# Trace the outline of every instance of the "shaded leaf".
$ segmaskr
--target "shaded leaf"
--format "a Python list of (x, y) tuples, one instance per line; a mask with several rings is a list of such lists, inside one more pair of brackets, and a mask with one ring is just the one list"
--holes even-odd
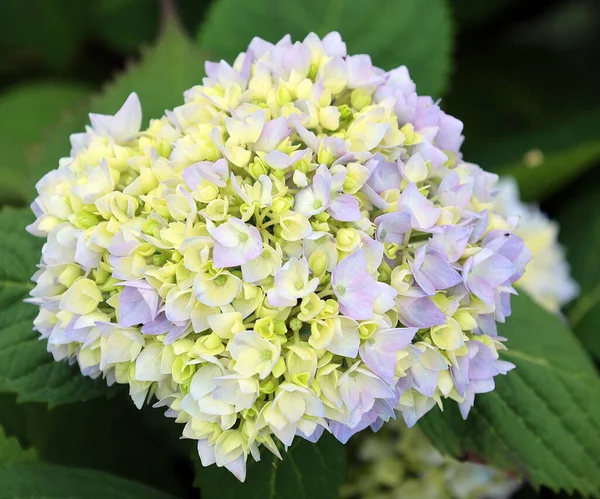
[(132, 403), (125, 388), (121, 387), (110, 400), (98, 398), (92, 401), (62, 406), (50, 409), (39, 403), (17, 403), (13, 395), (0, 395), (0, 423), (8, 434), (16, 437), (22, 446), (34, 448), (41, 460), (49, 464), (90, 468), (138, 481), (159, 489), (169, 491), (180, 497), (185, 497), (185, 491), (192, 486), (193, 475), (192, 464), (188, 459), (191, 441), (180, 440), (182, 427), (170, 419), (165, 418), (162, 411), (147, 406), (139, 410)]
[(141, 44), (149, 42), (155, 38), (159, 23), (159, 1), (121, 0), (101, 0), (96, 3), (98, 14), (94, 20), (97, 33), (111, 45), (118, 49), (130, 52), (136, 51)]
[(491, 20), (516, 3), (516, 0), (488, 0), (484, 2), (473, 2), (469, 0), (454, 0), (453, 4), (455, 17), (461, 28), (475, 26), (482, 24)]
[(27, 189), (23, 177), (23, 169), (27, 164), (28, 159), (34, 159), (36, 151), (35, 144), (42, 139), (44, 131), (58, 121), (65, 110), (72, 107), (86, 95), (87, 88), (77, 85), (50, 83), (35, 83), (17, 87), (3, 94), (0, 98), (0, 149), (2, 153), (0, 157), (0, 175), (2, 179), (0, 187), (0, 203), (23, 203), (23, 196)]
[(0, 468), (13, 465), (34, 462), (38, 459), (35, 450), (31, 449), (23, 449), (17, 439), (6, 435), (2, 427), (0, 427)]
[(346, 479), (346, 454), (344, 446), (329, 434), (324, 434), (316, 445), (296, 437), (297, 440), (283, 456), (283, 462), (264, 449), (262, 461), (256, 462), (249, 459), (246, 482), (240, 483), (226, 468), (219, 468), (214, 465), (206, 468), (202, 467), (196, 455), (195, 459), (197, 472), (195, 485), (200, 488), (203, 499), (244, 497), (246, 499), (336, 499), (339, 495), (339, 489)]
[(600, 491), (600, 398), (600, 380), (591, 361), (568, 328), (556, 317), (542, 309), (526, 296), (522, 295), (513, 299), (513, 314), (500, 329), (499, 334), (508, 338), (508, 350), (502, 354), (503, 358), (516, 364), (517, 368), (504, 376), (496, 377), (496, 388), (493, 392), (477, 396), (475, 405), (467, 421), (463, 421), (455, 404), (446, 404), (444, 414), (433, 410), (422, 420), (421, 427), (439, 449), (458, 458), (474, 457), (522, 476), (536, 487), (543, 485), (555, 490), (576, 491), (592, 496)]
[(41, 59), (45, 66), (52, 68), (62, 68), (66, 67), (78, 46), (78, 42), (85, 36), (89, 28), (92, 11), (86, 3), (78, 0), (30, 0), (26, 2), (19, 0), (2, 0), (2, 14), (3, 28), (0, 32), (0, 42), (20, 54), (21, 61)]
[(144, 485), (96, 471), (40, 464), (32, 465), (18, 466), (0, 470), (0, 499), (92, 499), (173, 499), (173, 496), (154, 490)]
[(246, 48), (253, 37), (258, 36), (274, 43), (288, 33), (295, 40), (302, 40), (311, 30), (322, 36), (331, 31), (339, 31), (346, 42), (350, 54), (369, 54), (376, 65), (389, 69), (402, 65), (406, 65), (417, 84), (419, 93), (438, 96), (444, 91), (449, 74), (452, 40), (450, 18), (446, 2), (442, 0), (374, 0), (367, 2), (360, 0), (340, 0), (328, 2), (319, 0), (306, 0), (302, 2), (286, 2), (274, 0), (258, 0), (250, 2), (243, 0), (218, 0), (211, 6), (207, 19), (201, 26), (198, 38), (199, 44), (210, 52), (211, 58), (225, 59), (232, 63), (236, 56)]
[(566, 250), (566, 254), (573, 276), (580, 286), (581, 292), (577, 300), (569, 307), (568, 316), (571, 326), (589, 352), (596, 358), (600, 360), (600, 335), (597, 328), (600, 323), (600, 260), (598, 256), (600, 249), (600, 205), (598, 201), (600, 194), (596, 175), (586, 176), (574, 195), (572, 189), (564, 196), (558, 214), (558, 221), (561, 226), (560, 239)]

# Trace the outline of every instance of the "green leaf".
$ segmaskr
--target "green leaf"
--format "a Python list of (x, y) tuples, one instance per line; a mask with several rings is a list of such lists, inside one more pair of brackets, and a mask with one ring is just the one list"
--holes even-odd
[(463, 421), (455, 404), (446, 404), (444, 413), (432, 410), (419, 425), (439, 449), (458, 458), (473, 456), (493, 465), (521, 475), (536, 487), (544, 485), (555, 490), (578, 491), (586, 495), (593, 495), (600, 492), (600, 401), (600, 380), (594, 366), (577, 340), (560, 319), (542, 309), (524, 294), (513, 299), (513, 315), (499, 329), (499, 334), (508, 338), (508, 350), (501, 355), (518, 367), (506, 375), (496, 377), (496, 389), (491, 393), (479, 395), (467, 421)]
[(96, 29), (99, 35), (111, 45), (120, 50), (131, 52), (137, 51), (140, 45), (154, 39), (159, 25), (159, 2), (151, 2), (135, 0), (99, 0), (95, 6), (98, 10), (98, 14), (95, 19)]
[(600, 260), (597, 255), (600, 250), (600, 206), (598, 199), (600, 192), (597, 181), (598, 174), (586, 178), (586, 182), (582, 182), (575, 196), (564, 196), (558, 215), (558, 221), (561, 227), (560, 239), (566, 250), (566, 255), (571, 268), (571, 273), (580, 286), (580, 296), (569, 309), (568, 314), (570, 325), (588, 350), (596, 359), (600, 360), (600, 336), (598, 332), (598, 325), (600, 321)]
[(30, 0), (26, 2), (19, 0), (2, 0), (2, 12), (3, 28), (0, 32), (0, 45), (8, 47), (20, 57), (15, 57), (16, 64), (21, 66), (32, 62), (36, 64), (41, 57), (44, 66), (54, 69), (61, 69), (67, 66), (80, 45), (80, 40), (86, 35), (89, 28), (92, 10), (88, 3), (77, 0)]
[(103, 379), (94, 381), (79, 374), (76, 369), (63, 362), (55, 362), (53, 358), (46, 350), (44, 341), (40, 341), (39, 334), (32, 329), (37, 310), (35, 306), (23, 303), (33, 286), (30, 280), (40, 259), (42, 241), (26, 233), (25, 226), (33, 221), (33, 215), (27, 210), (4, 209), (0, 214), (0, 233), (11, 236), (0, 238), (0, 392), (16, 393), (20, 402), (35, 401), (47, 403), (51, 406), (85, 400), (106, 394), (108, 389)]
[(320, 0), (288, 1), (264, 0), (217, 0), (213, 4), (206, 20), (201, 27), (198, 38), (200, 45), (210, 51), (212, 58), (222, 58), (232, 62), (239, 53), (244, 51), (253, 37), (258, 36), (274, 43), (288, 33), (295, 40), (302, 40), (311, 30), (322, 36), (331, 31), (340, 31), (350, 54), (364, 53), (370, 55), (376, 65), (389, 69), (402, 65), (406, 65), (417, 84), (419, 93), (439, 96), (444, 90), (448, 81), (452, 43), (452, 31), (448, 9), (445, 0), (333, 0), (329, 2)]
[(219, 468), (214, 465), (206, 468), (202, 467), (196, 455), (195, 457), (197, 476), (195, 485), (200, 488), (202, 499), (243, 497), (247, 499), (336, 499), (339, 495), (339, 489), (346, 479), (346, 454), (344, 446), (331, 435), (326, 432), (316, 444), (298, 438), (281, 461), (264, 449), (262, 461), (256, 462), (249, 459), (246, 482), (240, 483), (226, 468)]
[(180, 440), (182, 426), (163, 416), (163, 411), (146, 406), (139, 411), (133, 404), (124, 386), (109, 400), (100, 398), (90, 401), (48, 409), (45, 405), (37, 403), (17, 404), (14, 395), (0, 395), (0, 423), (8, 434), (17, 438), (22, 446), (34, 448), (40, 460), (49, 464), (90, 468), (114, 474), (170, 492), (180, 497), (185, 497), (186, 490), (191, 487), (193, 476), (189, 459), (191, 440)]
[(507, 9), (514, 6), (518, 0), (488, 0), (484, 2), (474, 2), (470, 0), (454, 0), (453, 4), (454, 8), (454, 14), (458, 23), (461, 28), (475, 27), (480, 24), (488, 22), (504, 12)]
[(23, 449), (17, 439), (6, 435), (2, 427), (0, 427), (0, 468), (8, 466), (33, 462), (37, 461), (37, 456), (35, 450), (31, 449)]
[(87, 88), (77, 85), (50, 83), (34, 83), (17, 87), (3, 94), (0, 98), (0, 149), (2, 153), (0, 157), (0, 174), (2, 181), (0, 188), (0, 203), (23, 203), (23, 196), (27, 188), (23, 180), (23, 169), (27, 164), (28, 159), (34, 159), (36, 152), (35, 144), (41, 140), (45, 130), (59, 120), (63, 112), (73, 106), (84, 97)]
[(156, 45), (152, 48), (143, 52), (141, 61), (117, 77), (101, 94), (94, 97), (83, 107), (78, 108), (54, 126), (52, 132), (40, 145), (40, 155), (30, 164), (28, 184), (30, 188), (29, 194), (32, 198), (35, 193), (33, 188), (36, 181), (48, 171), (57, 167), (59, 158), (68, 155), (70, 150), (69, 139), (70, 134), (81, 132), (89, 121), (88, 116), (89, 112), (115, 114), (131, 92), (137, 92), (140, 98), (145, 122), (162, 117), (165, 109), (174, 107), (183, 103), (183, 91), (199, 83), (204, 75), (204, 61), (199, 50), (188, 38), (175, 22), (171, 21), (167, 24)]
[(0, 470), (0, 499), (137, 499), (174, 499), (174, 497), (150, 488), (144, 485), (96, 471), (40, 464), (20, 466)]

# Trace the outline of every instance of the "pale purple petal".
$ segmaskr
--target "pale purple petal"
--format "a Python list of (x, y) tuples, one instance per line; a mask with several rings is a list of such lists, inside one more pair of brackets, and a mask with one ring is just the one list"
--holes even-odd
[(463, 209), (467, 206), (471, 199), (473, 188), (473, 184), (469, 182), (462, 184), (461, 183), (460, 177), (456, 171), (452, 171), (441, 181), (437, 194), (441, 204), (444, 206), (454, 206)]
[(463, 272), (463, 279), (466, 287), (479, 298), (486, 303), (492, 304), (494, 299), (494, 293), (496, 288), (507, 281), (513, 274), (515, 270), (514, 266), (509, 260), (502, 256), (492, 253), (491, 250), (483, 249), (482, 251), (465, 262), (465, 268)]
[(439, 252), (445, 254), (449, 262), (453, 263), (460, 259), (467, 247), (471, 230), (465, 227), (450, 225), (443, 226), (442, 232), (435, 234), (431, 241), (431, 246)]
[(380, 266), (383, 258), (384, 248), (382, 243), (373, 239), (363, 232), (360, 232), (360, 235), (363, 249), (367, 264), (367, 271), (370, 273), (374, 273)]
[(325, 52), (327, 56), (332, 57), (344, 57), (347, 55), (346, 46), (345, 42), (342, 39), (340, 34), (336, 31), (332, 31), (325, 36), (322, 40), (323, 47)]
[(441, 208), (436, 208), (433, 203), (420, 193), (416, 184), (410, 183), (401, 194), (398, 203), (399, 210), (403, 210), (404, 206), (411, 212), (412, 224), (413, 228), (418, 229), (429, 229), (435, 224), (439, 217), (441, 212)]
[(422, 246), (415, 252), (415, 260), (410, 266), (416, 281), (427, 294), (433, 296), (437, 290), (446, 289), (455, 285), (462, 281), (461, 275), (453, 268), (443, 255), (427, 246)]
[(133, 92), (128, 97), (126, 101), (114, 116), (90, 113), (89, 117), (92, 127), (98, 134), (111, 136), (118, 142), (124, 142), (130, 139), (137, 134), (140, 130), (142, 122), (142, 112), (140, 100), (137, 94)]
[(378, 227), (376, 235), (378, 241), (399, 244), (403, 243), (405, 234), (411, 229), (411, 214), (408, 212), (402, 211), (400, 212), (394, 212), (381, 215), (375, 219), (375, 223)]
[(438, 122), (439, 130), (435, 140), (436, 146), (440, 147), (440, 148), (452, 151), (459, 151), (465, 136), (462, 135), (463, 127), (463, 123), (459, 120), (441, 111)]
[(290, 135), (292, 131), (288, 124), (285, 116), (281, 116), (277, 118), (266, 122), (258, 139), (254, 145), (254, 149), (260, 151), (272, 151), (286, 138)]
[(366, 270), (366, 260), (364, 255), (364, 251), (360, 249), (347, 257), (337, 266), (332, 275), (332, 281), (334, 292), (338, 298), (340, 306), (340, 311), (346, 316), (356, 320), (360, 320), (371, 319), (373, 312), (373, 305), (379, 293), (379, 289), (375, 280)]
[(378, 294), (378, 288), (375, 281), (371, 276), (367, 274), (362, 284), (358, 287), (353, 289), (347, 290), (343, 297), (338, 296), (340, 312), (348, 317), (357, 320), (367, 320), (372, 318), (373, 312), (373, 306)]
[(430, 297), (413, 297), (397, 296), (396, 301), (398, 308), (400, 322), (405, 326), (410, 327), (427, 328), (446, 323), (446, 317), (432, 300)]
[(349, 194), (341, 194), (334, 198), (329, 206), (327, 211), (334, 219), (345, 222), (353, 222), (361, 220), (362, 216), (357, 199), (353, 196)]
[(380, 156), (376, 156), (373, 160), (377, 162), (367, 182), (367, 184), (378, 194), (390, 189), (399, 189), (402, 178), (398, 164), (392, 162), (388, 162)]
[[(160, 298), (157, 292), (147, 283), (137, 285), (130, 283), (126, 284), (123, 290), (119, 296), (119, 324), (124, 327), (129, 327), (140, 324), (144, 324), (153, 320), (157, 314)], [(144, 284), (149, 286), (145, 288)]]
[(291, 163), (291, 159), (289, 155), (281, 151), (277, 150), (273, 150), (264, 156), (264, 160), (266, 164), (273, 168), (283, 170), (289, 167)]

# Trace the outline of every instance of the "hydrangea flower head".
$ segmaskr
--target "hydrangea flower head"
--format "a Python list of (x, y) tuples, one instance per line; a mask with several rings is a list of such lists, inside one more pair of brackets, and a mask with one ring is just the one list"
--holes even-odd
[(184, 103), (142, 129), (140, 100), (133, 93), (114, 116), (92, 115), (85, 133), (73, 135), (71, 155), (37, 184), (39, 195), (32, 207), (38, 219), (28, 230), (47, 239), (31, 300), (41, 308), (35, 324), (56, 359), (76, 361), (84, 374), (126, 384), (137, 406), (154, 397), (184, 427), (183, 436), (197, 440), (202, 464), (225, 466), (243, 481), (249, 454), (258, 460), (264, 447), (278, 456), (296, 437), (315, 441), (327, 430), (343, 442), (367, 426), (377, 429), (398, 412), (410, 426), (445, 397), (456, 400), (466, 418), (476, 395), (494, 389), (494, 377), (514, 367), (497, 356), (503, 346), (494, 325), (510, 314), (509, 297), (530, 256), (521, 239), (513, 234), (514, 222), (496, 211), (493, 192), (496, 177), (461, 159), (462, 122), (444, 113), (430, 97), (418, 96), (405, 66), (386, 72), (374, 66), (367, 55), (349, 56), (338, 32), (320, 39), (313, 34), (294, 44), (287, 36), (275, 45), (256, 38), (234, 63), (207, 63), (204, 82), (184, 92)]

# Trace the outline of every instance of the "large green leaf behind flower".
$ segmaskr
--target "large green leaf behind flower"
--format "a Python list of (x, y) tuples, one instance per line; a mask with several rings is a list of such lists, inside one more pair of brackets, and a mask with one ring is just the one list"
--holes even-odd
[(560, 239), (566, 250), (566, 254), (573, 276), (580, 286), (580, 295), (568, 310), (568, 317), (571, 326), (589, 352), (600, 361), (600, 335), (598, 326), (600, 321), (600, 205), (598, 201), (600, 196), (600, 188), (598, 181), (600, 172), (595, 171), (584, 177), (581, 183), (568, 190), (562, 197), (563, 201), (558, 210), (558, 220), (561, 226)]
[(221, 58), (233, 62), (236, 56), (246, 48), (253, 37), (258, 36), (274, 43), (288, 33), (295, 40), (302, 40), (310, 31), (322, 36), (331, 31), (339, 31), (346, 42), (350, 54), (369, 54), (376, 65), (389, 69), (402, 65), (406, 65), (417, 84), (419, 93), (440, 96), (445, 89), (448, 80), (452, 45), (452, 32), (448, 8), (444, 0), (315, 0), (293, 1), (265, 0), (215, 0), (206, 20), (201, 26), (198, 37), (200, 45), (208, 51), (211, 58)]
[(7, 436), (0, 425), (0, 468), (13, 465), (34, 462), (37, 460), (35, 449), (23, 449), (16, 438)]
[(332, 435), (325, 433), (315, 445), (298, 437), (286, 453), (282, 453), (283, 462), (263, 448), (260, 462), (248, 461), (247, 477), (244, 483), (239, 482), (226, 468), (219, 468), (214, 465), (203, 469), (196, 455), (195, 460), (197, 466), (196, 485), (201, 491), (202, 499), (236, 498), (253, 499), (334, 499), (338, 497), (340, 486), (346, 481), (346, 455), (344, 447)]
[(576, 491), (586, 495), (596, 495), (600, 490), (600, 380), (593, 364), (573, 334), (560, 319), (542, 309), (526, 296), (522, 295), (513, 299), (513, 314), (499, 330), (499, 334), (508, 338), (508, 350), (502, 354), (503, 358), (517, 365), (516, 369), (496, 379), (496, 388), (493, 392), (476, 396), (475, 405), (467, 421), (463, 421), (454, 403), (447, 403), (443, 414), (436, 410), (429, 413), (419, 424), (439, 449), (458, 458), (474, 457), (523, 477), (536, 487), (546, 486), (555, 490)]
[[(40, 461), (48, 464), (89, 468), (113, 474), (173, 493), (179, 497), (185, 497), (185, 490), (190, 488), (193, 477), (192, 465), (189, 460), (191, 441), (180, 439), (182, 426), (163, 416), (163, 411), (146, 406), (139, 410), (132, 403), (125, 387), (112, 391), (109, 399), (99, 398), (81, 403), (64, 405), (50, 409), (39, 403), (17, 403), (13, 395), (0, 395), (0, 424), (14, 445), (16, 438), (23, 448), (33, 449)], [(0, 468), (3, 462), (2, 441), (0, 437)]]
[(144, 485), (96, 471), (40, 464), (10, 467), (6, 469), (0, 469), (0, 499), (144, 499), (174, 499), (174, 497), (150, 488)]
[(9, 90), (0, 97), (0, 152), (0, 203), (23, 204), (25, 192), (30, 188), (23, 177), (23, 171), (29, 160), (34, 160), (37, 150), (36, 143), (41, 140), (46, 129), (59, 121), (63, 113), (83, 99), (88, 89), (79, 85), (45, 82), (28, 84)]

